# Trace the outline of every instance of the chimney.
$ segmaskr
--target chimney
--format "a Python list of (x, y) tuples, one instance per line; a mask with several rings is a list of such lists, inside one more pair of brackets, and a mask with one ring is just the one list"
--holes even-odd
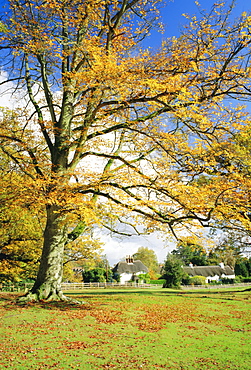
[(133, 257), (129, 255), (130, 256), (126, 256), (126, 263), (131, 264), (133, 264)]

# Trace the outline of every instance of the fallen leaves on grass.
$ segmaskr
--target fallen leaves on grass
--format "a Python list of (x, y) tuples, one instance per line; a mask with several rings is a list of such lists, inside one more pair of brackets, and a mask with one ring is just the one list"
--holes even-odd
[(122, 322), (123, 320), (121, 316), (121, 312), (112, 310), (108, 311), (106, 311), (101, 309), (99, 310), (95, 310), (91, 312), (91, 316), (95, 317), (99, 323), (112, 324), (119, 323), (117, 322)]
[(63, 347), (69, 350), (73, 349), (74, 350), (85, 349), (90, 347), (91, 346), (86, 343), (87, 342), (77, 341), (72, 341), (70, 342), (64, 342), (64, 343)]
[(141, 358), (141, 359), (137, 356), (130, 356), (121, 354), (121, 355), (115, 358), (112, 358), (108, 363), (101, 365), (100, 366), (101, 369), (124, 369), (122, 370), (129, 369), (138, 370), (148, 368), (149, 362), (147, 359)]
[(140, 308), (141, 310), (145, 312), (141, 317), (139, 317), (138, 323), (138, 327), (142, 330), (151, 332), (155, 332), (160, 330), (165, 327), (166, 323), (174, 323), (183, 320), (187, 322), (189, 321), (193, 321), (196, 314), (196, 308), (191, 306), (173, 305), (161, 305), (153, 304), (151, 305), (146, 305)]

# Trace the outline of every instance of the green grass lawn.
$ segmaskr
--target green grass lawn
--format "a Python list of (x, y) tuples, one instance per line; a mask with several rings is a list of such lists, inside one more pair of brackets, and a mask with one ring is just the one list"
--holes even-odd
[(121, 289), (115, 290), (102, 289), (68, 293), (71, 297), (83, 300), (84, 304), (79, 306), (60, 303), (15, 305), (16, 294), (0, 293), (0, 369), (24, 370), (53, 369), (57, 370), (72, 369), (129, 369), (133, 370), (140, 369), (148, 370), (161, 369), (207, 370), (212, 369), (251, 370), (251, 292), (238, 290), (197, 291), (173, 291), (166, 289), (143, 290)]

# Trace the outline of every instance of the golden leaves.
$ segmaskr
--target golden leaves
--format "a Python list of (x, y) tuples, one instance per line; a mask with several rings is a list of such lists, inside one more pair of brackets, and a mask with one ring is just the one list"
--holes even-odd
[(23, 278), (34, 278), (37, 267), (36, 263), (40, 255), (42, 248), (42, 231), (44, 220), (39, 204), (35, 205), (27, 181), (21, 176), (14, 173), (2, 174), (1, 179), (0, 214), (0, 248), (1, 254), (0, 269), (0, 273), (3, 279), (8, 280), (20, 280)]

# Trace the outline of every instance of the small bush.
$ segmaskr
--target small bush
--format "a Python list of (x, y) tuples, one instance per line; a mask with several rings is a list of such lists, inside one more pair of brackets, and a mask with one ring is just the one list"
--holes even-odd
[(159, 279), (157, 280), (150, 280), (150, 284), (164, 285), (163, 284), (165, 283), (165, 279)]
[(191, 277), (190, 280), (189, 285), (204, 285), (206, 282), (206, 278), (203, 276), (193, 276), (195, 277)]
[(220, 285), (223, 283), (219, 280), (210, 280), (209, 279), (208, 284), (215, 285)]
[(191, 277), (186, 273), (184, 273), (182, 280), (182, 285), (190, 285), (190, 283)]
[(86, 270), (88, 271), (83, 271), (83, 281), (88, 283), (91, 282), (105, 282), (106, 280), (106, 270), (102, 268), (93, 268), (95, 269)]
[(227, 278), (222, 278), (221, 280), (222, 284), (234, 284), (235, 283), (235, 279)]
[(116, 272), (114, 273), (113, 273), (112, 277), (113, 281), (115, 281), (119, 283), (120, 281), (120, 274)]
[[(142, 282), (148, 284), (150, 283), (150, 275), (147, 273), (143, 273), (145, 274), (140, 274), (136, 276), (136, 280), (139, 280), (137, 281)], [(134, 280), (135, 282), (135, 279)]]
[(248, 283), (251, 282), (251, 277), (244, 277), (240, 280), (244, 283)]
[(242, 280), (246, 278), (240, 275), (236, 276), (235, 277), (235, 283), (240, 283), (244, 281)]

